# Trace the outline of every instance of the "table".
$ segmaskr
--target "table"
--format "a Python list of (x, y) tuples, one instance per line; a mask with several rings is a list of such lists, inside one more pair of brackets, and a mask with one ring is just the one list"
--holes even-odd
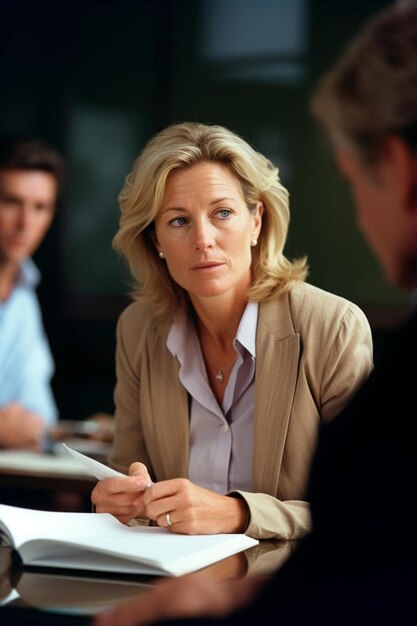
[[(6, 626), (40, 625), (45, 626), (83, 626), (89, 624), (92, 615), (147, 590), (157, 579), (151, 576), (127, 575), (115, 575), (43, 568), (25, 568), (12, 557), (11, 549), (3, 543), (0, 547), (0, 622)], [(84, 467), (70, 456), (41, 455), (22, 451), (0, 451), (0, 499), (3, 503), (30, 508), (47, 508), (55, 510), (71, 510), (67, 501), (58, 500), (65, 494), (75, 494), (79, 499), (72, 510), (91, 511), (90, 494), (96, 479), (88, 474)], [(282, 564), (295, 549), (296, 542), (269, 541), (262, 541), (251, 549), (220, 561), (206, 568), (211, 575), (221, 579), (242, 577), (247, 574), (258, 575), (272, 572)], [(14, 502), (3, 498), (5, 490), (17, 496)], [(38, 504), (42, 495), (46, 498), (43, 507)], [(29, 500), (24, 502), (23, 493)]]
[(89, 511), (91, 507), (90, 495), (96, 481), (81, 464), (68, 455), (41, 454), (22, 450), (0, 450), (0, 499), (1, 503), (30, 508), (38, 508), (54, 510)]
[[(10, 547), (2, 545), (0, 549), (0, 622), (8, 626), (42, 625), (67, 626), (83, 626), (89, 623), (93, 615), (146, 591), (154, 584), (157, 578), (152, 576), (124, 575), (116, 576), (103, 573), (92, 573), (56, 570), (45, 568), (22, 568), (14, 558)], [(205, 568), (209, 574), (219, 579), (238, 578), (248, 574), (259, 575), (271, 573), (283, 564), (296, 547), (296, 542), (275, 541), (265, 540), (247, 551), (234, 555)]]

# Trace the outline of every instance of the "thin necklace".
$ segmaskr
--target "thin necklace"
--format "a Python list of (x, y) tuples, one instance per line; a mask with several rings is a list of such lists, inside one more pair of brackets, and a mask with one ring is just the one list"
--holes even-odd
[[(221, 369), (213, 368), (215, 371), (215, 380), (220, 384), (224, 382), (225, 378), (228, 374), (232, 368), (237, 358), (238, 354), (237, 355), (236, 351), (231, 362), (226, 368)], [(199, 318), (195, 315), (194, 322), (197, 334), (198, 335), (202, 352), (203, 352), (202, 339), (203, 331), (205, 331), (205, 326), (199, 324)], [(208, 373), (209, 359), (205, 357), (206, 369)], [(199, 330), (199, 325), (200, 325), (200, 333)]]
[(225, 369), (221, 370), (217, 370), (215, 374), (215, 378), (218, 383), (223, 383), (225, 377), (229, 372), (232, 368), (237, 358), (237, 354), (236, 354), (233, 359), (230, 365)]

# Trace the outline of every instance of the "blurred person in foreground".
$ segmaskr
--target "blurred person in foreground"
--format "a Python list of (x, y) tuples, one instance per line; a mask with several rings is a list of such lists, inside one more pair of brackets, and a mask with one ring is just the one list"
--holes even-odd
[[(313, 529), (283, 566), (268, 580), (251, 577), (217, 584), (203, 572), (163, 582), (151, 591), (97, 618), (94, 626), (125, 626), (142, 625), (168, 618), (202, 616), (180, 624), (250, 624), (268, 620), (271, 615), (281, 624), (415, 624), (417, 617), (417, 550), (415, 512), (417, 445), (416, 433), (417, 415), (416, 388), (417, 316), (415, 310), (406, 322), (395, 331), (395, 338), (367, 381), (337, 418), (322, 426), (309, 484)], [(338, 167), (350, 186), (355, 200), (358, 222), (390, 282), (411, 291), (417, 286), (417, 5), (402, 3), (384, 11), (367, 25), (321, 82), (313, 100), (313, 111), (328, 132)]]
[(114, 244), (127, 260), (136, 282), (135, 301), (123, 313), (118, 323), (114, 442), (109, 464), (130, 476), (99, 481), (91, 496), (97, 512), (109, 512), (125, 523), (138, 520), (188, 534), (243, 532), (257, 538), (296, 539), (310, 530), (310, 513), (305, 489), (320, 422), (329, 421), (341, 410), (372, 369), (372, 341), (369, 323), (357, 305), (305, 282), (307, 272), (306, 259), (290, 261), (283, 254), (289, 222), (288, 192), (279, 179), (278, 168), (237, 134), (221, 126), (186, 122), (169, 126), (153, 137), (139, 155), (120, 195), (121, 220)]
[(40, 279), (40, 274), (31, 257), (43, 241), (53, 219), (58, 195), (62, 187), (64, 174), (64, 163), (60, 154), (53, 148), (37, 138), (15, 137), (1, 137), (0, 142), (0, 448), (41, 449), (47, 428), (56, 423), (58, 413), (51, 387), (54, 364), (43, 326), (41, 312), (35, 289)]

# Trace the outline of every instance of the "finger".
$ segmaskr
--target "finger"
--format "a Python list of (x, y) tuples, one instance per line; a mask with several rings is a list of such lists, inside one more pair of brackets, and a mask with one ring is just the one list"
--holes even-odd
[(113, 509), (105, 507), (97, 506), (95, 512), (96, 513), (106, 513), (111, 515), (116, 518), (122, 523), (127, 524), (131, 520), (137, 516), (138, 512), (136, 508), (123, 507), (123, 508)]
[(175, 478), (177, 479), (172, 479), (161, 481), (154, 483), (152, 490), (153, 496), (156, 498), (161, 498), (176, 494), (182, 489), (187, 489), (192, 483), (187, 479), (179, 479)]
[(129, 493), (116, 494), (112, 496), (106, 494), (102, 494), (98, 491), (92, 491), (91, 496), (92, 502), (97, 506), (110, 508), (112, 513), (115, 510), (125, 507), (135, 507), (142, 506), (142, 498), (140, 491), (138, 495)]
[(146, 515), (151, 519), (157, 521), (159, 517), (163, 516), (171, 512), (180, 508), (180, 502), (176, 496), (154, 500), (146, 504), (146, 496), (148, 492), (147, 491), (143, 499), (143, 503), (145, 507)]
[(145, 506), (155, 501), (174, 496), (178, 493), (181, 486), (184, 482), (190, 482), (183, 479), (172, 479), (164, 481), (160, 481), (156, 483), (153, 483), (151, 487), (146, 491), (144, 500)]
[(130, 465), (128, 472), (129, 475), (144, 475), (144, 476), (148, 474), (146, 466), (143, 463), (139, 462), (135, 462)]
[(149, 488), (153, 484), (146, 466), (142, 463), (138, 462), (135, 462), (130, 465), (128, 472), (129, 476), (137, 476), (141, 478), (145, 481), (145, 488)]
[(156, 521), (159, 527), (170, 529), (175, 523), (175, 522), (173, 518), (173, 512), (171, 511), (157, 517), (155, 521)]
[(143, 507), (143, 491), (121, 492), (112, 493), (104, 490), (100, 481), (94, 488), (91, 493), (91, 499), (94, 505), (96, 506), (104, 507), (105, 506), (111, 508), (111, 513), (119, 507)]
[(121, 506), (112, 506), (105, 504), (97, 504), (96, 507), (96, 512), (101, 513), (109, 513), (115, 516), (126, 516), (131, 515), (131, 513), (136, 511), (136, 507), (131, 505)]
[(146, 490), (147, 481), (143, 477), (137, 476), (128, 476), (121, 478), (115, 477), (103, 479), (99, 483), (101, 491), (106, 494), (129, 493)]

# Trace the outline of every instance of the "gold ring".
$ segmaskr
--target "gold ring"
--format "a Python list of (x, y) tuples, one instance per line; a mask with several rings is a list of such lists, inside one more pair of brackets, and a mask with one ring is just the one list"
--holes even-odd
[(171, 517), (170, 519), (170, 515), (168, 512), (166, 515), (166, 520), (167, 526), (171, 526), (172, 524)]

